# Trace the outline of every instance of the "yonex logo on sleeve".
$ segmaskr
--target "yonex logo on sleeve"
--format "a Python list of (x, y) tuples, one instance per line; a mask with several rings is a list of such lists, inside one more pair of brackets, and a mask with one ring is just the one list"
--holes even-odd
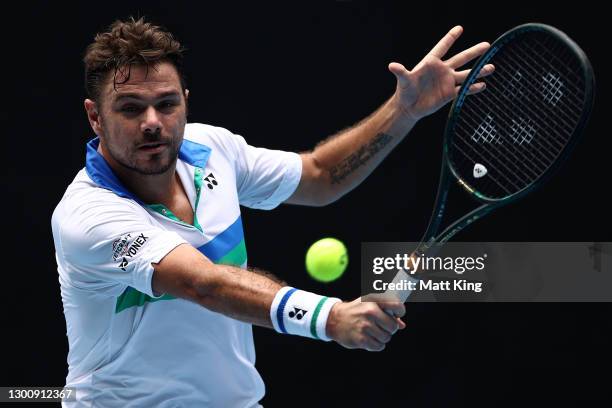
[(112, 247), (112, 255), (114, 262), (120, 258), (126, 254), (129, 246), (129, 242), (132, 234), (125, 234), (118, 239), (113, 242)]
[[(124, 268), (127, 264), (126, 258), (130, 258), (136, 255), (149, 238), (142, 233), (138, 234), (128, 233), (113, 242), (112, 247), (112, 255), (113, 261), (117, 261), (122, 258), (122, 261), (119, 267), (124, 270)], [(137, 238), (132, 239), (133, 235)]]
[(125, 257), (124, 257), (120, 264), (118, 266), (121, 270), (126, 271), (126, 268), (129, 262), (127, 261)]
[(149, 238), (143, 235), (145, 234), (140, 234), (133, 242), (127, 251), (127, 255), (128, 257), (132, 257), (141, 249), (144, 244), (148, 239)]

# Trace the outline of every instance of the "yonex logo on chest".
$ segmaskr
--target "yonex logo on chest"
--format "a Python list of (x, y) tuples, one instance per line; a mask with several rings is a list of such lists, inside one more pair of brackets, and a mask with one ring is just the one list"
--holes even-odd
[(204, 178), (204, 180), (206, 183), (207, 187), (211, 190), (213, 190), (216, 185), (217, 187), (218, 183), (218, 182), (212, 172), (209, 175)]

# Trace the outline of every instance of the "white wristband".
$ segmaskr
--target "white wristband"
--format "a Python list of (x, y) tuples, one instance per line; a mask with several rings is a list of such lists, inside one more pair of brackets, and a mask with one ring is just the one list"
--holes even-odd
[(326, 334), (326, 325), (329, 314), (333, 305), (341, 300), (337, 298), (330, 298), (322, 296), (309, 292), (300, 290), (290, 287), (284, 287), (276, 293), (270, 311), (270, 316), (275, 330), (280, 333), (291, 334), (320, 339), (326, 341), (332, 340)]

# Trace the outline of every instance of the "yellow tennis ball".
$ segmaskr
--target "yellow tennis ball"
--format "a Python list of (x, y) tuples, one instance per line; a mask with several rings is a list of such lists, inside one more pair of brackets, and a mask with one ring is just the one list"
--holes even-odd
[(345, 270), (348, 264), (348, 254), (345, 245), (340, 241), (334, 238), (324, 238), (315, 242), (308, 250), (306, 256), (306, 268), (310, 276), (314, 279), (323, 282), (330, 282), (339, 278)]

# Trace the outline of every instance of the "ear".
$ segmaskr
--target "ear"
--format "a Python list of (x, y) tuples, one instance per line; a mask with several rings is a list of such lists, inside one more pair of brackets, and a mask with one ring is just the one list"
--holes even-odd
[(189, 107), (188, 103), (189, 91), (188, 89), (185, 89), (184, 93), (185, 101), (185, 116), (188, 117), (189, 113)]
[(84, 103), (84, 107), (86, 111), (88, 119), (93, 130), (96, 135), (100, 136), (103, 132), (102, 127), (100, 121), (100, 117), (97, 104), (93, 100), (89, 99), (85, 99)]

